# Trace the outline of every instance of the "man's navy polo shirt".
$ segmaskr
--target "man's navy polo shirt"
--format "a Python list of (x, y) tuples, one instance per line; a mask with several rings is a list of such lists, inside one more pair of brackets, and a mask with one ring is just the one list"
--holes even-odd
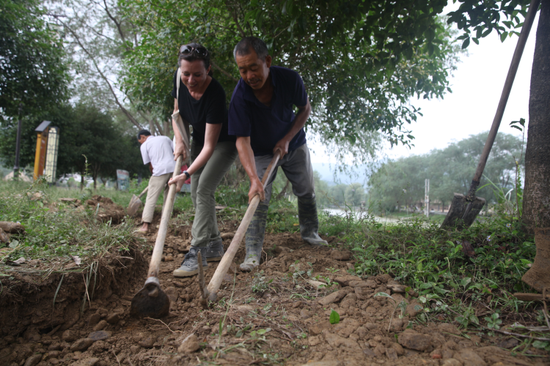
[[(244, 137), (250, 136), (251, 146), (255, 156), (272, 154), (276, 143), (282, 139), (291, 128), (295, 118), (293, 106), (302, 107), (307, 105), (307, 94), (302, 80), (298, 73), (284, 67), (270, 66), (270, 73), (274, 89), (270, 107), (266, 106), (257, 99), (251, 87), (240, 79), (233, 93), (228, 114), (229, 134)], [(289, 152), (294, 150), (306, 143), (305, 131), (301, 129), (294, 137), (289, 144)]]

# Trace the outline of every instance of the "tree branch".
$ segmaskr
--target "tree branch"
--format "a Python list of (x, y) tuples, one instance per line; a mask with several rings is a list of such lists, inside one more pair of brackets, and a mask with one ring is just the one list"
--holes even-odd
[(244, 31), (240, 25), (237, 15), (235, 10), (233, 9), (228, 5), (228, 9), (231, 14), (234, 21), (239, 32), (243, 38), (247, 36), (246, 35)]
[(65, 26), (73, 36), (78, 44), (90, 59), (94, 65), (94, 66), (101, 77), (107, 84), (114, 98), (116, 103), (122, 111), (126, 116), (136, 127), (141, 128), (140, 124), (134, 117), (122, 104), (119, 100), (110, 82), (101, 70), (98, 65), (93, 56), (86, 48), (81, 42), (79, 37), (73, 29), (67, 24), (58, 18), (57, 18), (59, 22)]
[(229, 78), (233, 81), (237, 82), (240, 80), (236, 78), (231, 74), (217, 65), (217, 64), (212, 61), (210, 61), (211, 65), (216, 69)]
[(113, 22), (116, 26), (120, 36), (123, 42), (125, 43), (126, 39), (126, 38), (122, 30), (121, 25), (114, 16), (110, 13), (106, 0), (103, 0), (103, 2), (105, 6), (104, 8), (107, 15)]

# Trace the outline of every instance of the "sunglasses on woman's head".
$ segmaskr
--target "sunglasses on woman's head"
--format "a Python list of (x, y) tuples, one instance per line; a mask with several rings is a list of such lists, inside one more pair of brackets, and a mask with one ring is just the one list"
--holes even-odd
[(190, 46), (186, 45), (184, 45), (180, 47), (180, 53), (183, 54), (190, 54), (194, 53), (200, 56), (205, 57), (208, 55), (208, 51), (204, 47), (200, 46), (195, 48), (195, 47)]

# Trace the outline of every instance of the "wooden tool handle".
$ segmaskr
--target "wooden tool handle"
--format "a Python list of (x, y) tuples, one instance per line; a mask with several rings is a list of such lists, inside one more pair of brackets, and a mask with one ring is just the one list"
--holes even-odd
[(148, 191), (148, 187), (147, 187), (140, 193), (141, 194), (137, 197), (140, 198)]
[[(166, 237), (169, 220), (172, 213), (174, 201), (176, 194), (176, 184), (171, 184), (169, 187), (169, 191), (163, 207), (161, 219), (151, 260), (148, 273), (148, 277), (158, 277), (161, 258), (162, 258), (164, 243)], [(180, 154), (177, 159), (174, 171), (172, 177), (176, 177), (181, 169), (183, 158)]]
[[(218, 290), (225, 274), (228, 270), (239, 248), (241, 242), (246, 232), (256, 210), (260, 202), (260, 197), (256, 194), (252, 199), (240, 225), (227, 250), (219, 264), (207, 288), (210, 294), (215, 294)], [(263, 187), (265, 188), (269, 179), (276, 167), (281, 155), (278, 149), (266, 170), (263, 177), (262, 182)]]
[(471, 198), (475, 195), (475, 191), (479, 185), (480, 180), (490, 152), (497, 134), (516, 74), (529, 33), (541, 0), (532, 0), (521, 31), (520, 35), (507, 76), (505, 83), (493, 122), (479, 162), (467, 196)]
[[(179, 132), (182, 137), (183, 141), (187, 154), (185, 161), (186, 164), (189, 165), (190, 159), (190, 145), (189, 138), (183, 125), (183, 120), (178, 110), (174, 114), (172, 114), (172, 118), (175, 122), (176, 125)], [(178, 172), (179, 174), (179, 169)]]
[(544, 301), (542, 300), (550, 301), (550, 295), (546, 295), (544, 299), (542, 294), (530, 293), (514, 293), (513, 296), (520, 300), (527, 301)]

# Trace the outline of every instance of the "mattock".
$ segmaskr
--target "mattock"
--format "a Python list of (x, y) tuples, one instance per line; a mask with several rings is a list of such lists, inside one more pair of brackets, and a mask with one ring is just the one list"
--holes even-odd
[[(200, 250), (198, 255), (199, 269), (199, 282), (202, 298), (201, 302), (206, 308), (208, 305), (208, 301), (215, 302), (217, 299), (217, 293), (224, 276), (227, 272), (237, 252), (255, 212), (260, 202), (260, 198), (257, 194), (252, 199), (244, 216), (227, 250), (219, 264), (207, 288), (205, 288), (204, 274), (202, 264), (202, 260)], [(262, 181), (263, 188), (265, 188), (273, 172), (277, 166), (281, 153), (277, 150), (265, 172)]]

